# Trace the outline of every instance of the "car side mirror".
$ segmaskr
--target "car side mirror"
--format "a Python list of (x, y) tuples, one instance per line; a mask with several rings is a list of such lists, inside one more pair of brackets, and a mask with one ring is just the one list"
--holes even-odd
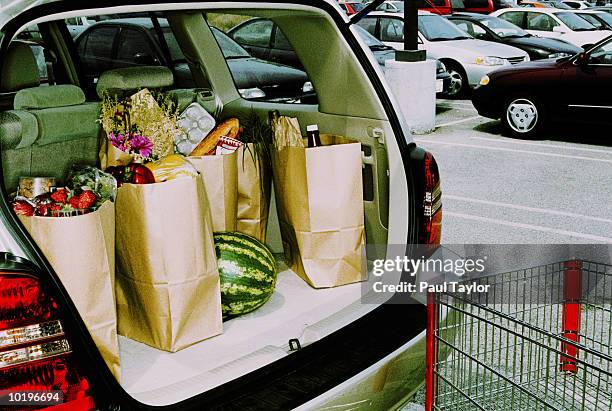
[(566, 34), (566, 32), (563, 28), (559, 26), (554, 26), (556, 27), (553, 27), (552, 31), (556, 33), (562, 34)]
[(581, 66), (588, 64), (590, 58), (589, 54), (585, 52), (580, 52), (582, 53), (579, 53), (575, 61), (575, 64)]

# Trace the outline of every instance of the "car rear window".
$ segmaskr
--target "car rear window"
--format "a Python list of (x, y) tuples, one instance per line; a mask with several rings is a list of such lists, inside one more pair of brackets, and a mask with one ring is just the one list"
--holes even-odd
[(571, 12), (558, 12), (553, 14), (558, 18), (572, 30), (575, 31), (589, 31), (596, 30), (596, 27), (581, 17)]

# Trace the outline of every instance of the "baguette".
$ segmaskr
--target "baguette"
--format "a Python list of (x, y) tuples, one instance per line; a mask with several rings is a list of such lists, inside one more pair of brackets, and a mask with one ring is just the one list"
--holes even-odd
[(239, 120), (236, 118), (229, 118), (219, 124), (198, 144), (190, 154), (190, 156), (202, 156), (210, 153), (214, 153), (218, 142), (222, 135), (232, 138), (237, 138), (239, 131)]

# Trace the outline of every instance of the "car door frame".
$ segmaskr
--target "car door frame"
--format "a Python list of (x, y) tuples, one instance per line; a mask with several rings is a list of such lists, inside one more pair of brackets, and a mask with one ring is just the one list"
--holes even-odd
[[(583, 100), (579, 97), (572, 101), (572, 95), (568, 96), (567, 106), (567, 110), (569, 114), (584, 118), (587, 117), (589, 122), (612, 124), (612, 96), (608, 93), (602, 93), (601, 96), (608, 96), (608, 100), (596, 101), (595, 104), (587, 104), (588, 100)], [(573, 58), (566, 66), (563, 72), (564, 76), (575, 72), (577, 77), (576, 82), (579, 83), (578, 79), (578, 75), (589, 76), (603, 75), (597, 71), (607, 69), (608, 73), (608, 77), (612, 83), (612, 64), (591, 63), (587, 61), (584, 65), (578, 63), (581, 53)], [(593, 89), (587, 83), (584, 98), (587, 95), (591, 96), (595, 93), (589, 93)], [(590, 52), (598, 47), (594, 47), (586, 54), (590, 57)], [(606, 78), (604, 73), (604, 79)]]

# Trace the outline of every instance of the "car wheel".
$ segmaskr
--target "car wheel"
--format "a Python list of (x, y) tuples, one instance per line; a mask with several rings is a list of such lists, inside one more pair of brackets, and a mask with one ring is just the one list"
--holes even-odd
[(538, 134), (543, 127), (545, 117), (543, 108), (539, 101), (532, 97), (517, 96), (507, 100), (502, 118), (505, 125), (514, 136), (521, 138), (531, 138)]
[(462, 68), (456, 64), (450, 63), (445, 63), (448, 72), (450, 76), (450, 84), (446, 92), (446, 96), (453, 98), (456, 98), (464, 96), (469, 86), (467, 76)]

